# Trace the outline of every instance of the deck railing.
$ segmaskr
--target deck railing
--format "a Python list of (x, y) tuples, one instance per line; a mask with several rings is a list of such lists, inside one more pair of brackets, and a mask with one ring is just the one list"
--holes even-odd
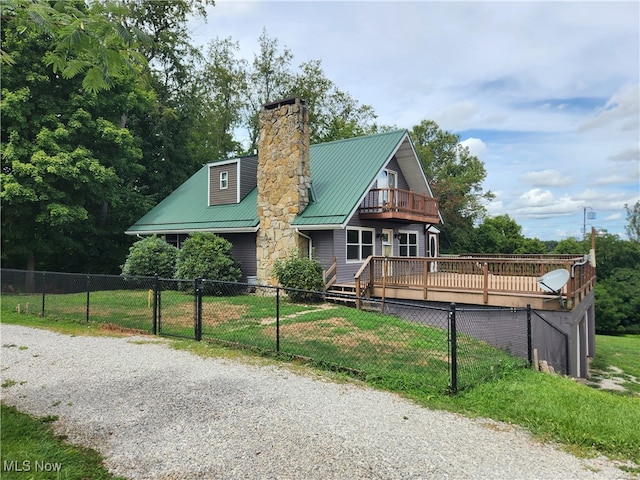
[(566, 269), (570, 274), (569, 280), (560, 292), (566, 303), (566, 308), (571, 309), (578, 303), (592, 290), (595, 283), (595, 270), (585, 257), (572, 255), (550, 255), (522, 256), (509, 258), (493, 256), (472, 256), (420, 258), (421, 257), (369, 257), (355, 277), (356, 293), (359, 297), (371, 294), (375, 288), (396, 288), (423, 289), (423, 299), (428, 299), (429, 289), (454, 292), (482, 292), (484, 303), (488, 303), (489, 294), (526, 295), (545, 295), (538, 284), (537, 279), (547, 273), (557, 269)]
[(423, 193), (395, 188), (372, 188), (365, 197), (362, 204), (359, 209), (360, 213), (367, 214), (376, 214), (390, 212), (415, 216), (438, 217), (438, 200)]

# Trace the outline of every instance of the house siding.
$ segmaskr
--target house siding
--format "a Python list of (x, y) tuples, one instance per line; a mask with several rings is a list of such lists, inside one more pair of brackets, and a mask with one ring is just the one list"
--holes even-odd
[(240, 164), (240, 201), (253, 190), (257, 185), (257, 173), (258, 157), (256, 156), (242, 158)]
[[(364, 262), (347, 262), (346, 257), (346, 229), (333, 231), (332, 247), (333, 253), (337, 260), (337, 283), (353, 283), (355, 275), (362, 266)], [(418, 256), (424, 256), (425, 248), (424, 224), (392, 224), (381, 222), (374, 222), (370, 221), (364, 222), (360, 221), (358, 215), (354, 215), (350, 222), (348, 223), (347, 228), (353, 227), (374, 228), (376, 235), (381, 233), (383, 228), (393, 229), (395, 235), (398, 231), (407, 232), (415, 232), (417, 235), (417, 248)], [(382, 240), (379, 238), (374, 238), (374, 255), (382, 255)], [(399, 247), (397, 239), (394, 239), (392, 256), (399, 256)], [(327, 247), (319, 244), (314, 241), (314, 247), (319, 251), (328, 252)], [(323, 257), (328, 254), (323, 254)]]
[(232, 245), (232, 251), (231, 253), (234, 259), (240, 263), (242, 274), (242, 281), (246, 281), (248, 276), (255, 276), (257, 264), (256, 261), (256, 248), (255, 250), (256, 237), (256, 233), (244, 233), (232, 234), (220, 233), (219, 236), (229, 241)]
[(328, 230), (326, 231), (302, 232), (304, 233), (312, 238), (313, 246), (313, 255), (314, 259), (318, 260), (322, 266), (323, 270), (325, 270), (330, 267), (333, 261), (334, 255), (335, 257), (333, 240), (334, 230)]
[[(229, 163), (222, 165), (213, 165), (209, 167), (209, 206), (239, 203), (238, 202), (237, 194), (238, 192), (237, 163)], [(223, 172), (227, 172), (228, 178), (228, 187), (225, 189), (220, 189), (220, 174)]]

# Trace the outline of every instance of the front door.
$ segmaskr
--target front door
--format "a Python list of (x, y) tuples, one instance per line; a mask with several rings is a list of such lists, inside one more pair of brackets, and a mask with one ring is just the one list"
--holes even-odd
[(382, 229), (381, 239), (382, 241), (382, 255), (386, 257), (393, 256), (393, 229)]
[[(382, 245), (382, 255), (385, 257), (389, 257), (393, 256), (393, 229), (382, 229), (381, 237)], [(387, 265), (387, 274), (391, 275), (391, 269), (389, 265)]]

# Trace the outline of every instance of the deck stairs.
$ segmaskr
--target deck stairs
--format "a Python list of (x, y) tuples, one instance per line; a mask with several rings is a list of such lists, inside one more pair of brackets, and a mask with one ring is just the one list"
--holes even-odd
[[(356, 307), (357, 304), (356, 291), (355, 285), (347, 284), (334, 284), (325, 292), (325, 300), (329, 302), (340, 304), (352, 307)], [(383, 306), (383, 302), (379, 299), (360, 299), (360, 309), (375, 312), (382, 312)]]

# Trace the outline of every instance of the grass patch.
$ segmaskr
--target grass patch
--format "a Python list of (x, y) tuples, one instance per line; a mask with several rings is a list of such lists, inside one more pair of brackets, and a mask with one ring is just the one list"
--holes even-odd
[(626, 394), (638, 396), (640, 392), (640, 335), (609, 336), (603, 335), (596, 335), (596, 352), (590, 366), (592, 370), (590, 380), (596, 383), (600, 383), (603, 379), (618, 378), (621, 386), (626, 389)]
[(70, 480), (82, 480), (86, 479), (105, 480), (123, 479), (111, 475), (104, 466), (101, 456), (93, 450), (68, 444), (63, 437), (55, 436), (50, 423), (58, 419), (52, 417), (34, 418), (18, 411), (13, 407), (1, 404), (1, 435), (0, 448), (2, 460), (2, 480), (49, 480), (53, 478), (62, 478)]
[[(458, 337), (461, 347), (459, 373), (460, 393), (452, 397), (445, 393), (449, 378), (448, 342), (446, 331), (373, 312), (358, 311), (347, 307), (332, 305), (296, 305), (281, 297), (280, 334), (281, 357), (275, 354), (275, 298), (243, 295), (232, 297), (205, 297), (203, 308), (203, 338), (246, 347), (244, 351), (230, 349), (215, 343), (184, 341), (171, 341), (172, 345), (199, 355), (230, 358), (283, 365), (279, 360), (289, 359), (288, 368), (301, 369), (310, 375), (329, 375), (333, 380), (352, 381), (347, 373), (357, 371), (357, 381), (404, 395), (425, 406), (444, 409), (475, 417), (485, 417), (523, 426), (541, 440), (558, 442), (575, 454), (586, 455), (601, 453), (615, 459), (640, 463), (640, 398), (599, 391), (558, 375), (543, 374), (522, 368), (523, 361), (461, 333)], [(614, 337), (597, 336), (595, 364), (614, 365), (628, 375), (640, 376), (640, 359), (637, 354), (638, 336)], [(163, 332), (188, 333), (193, 331), (193, 301), (190, 294), (179, 292), (165, 293), (163, 297)], [(43, 318), (7, 312), (3, 298), (3, 322), (51, 328), (70, 334), (100, 333), (96, 323), (74, 323), (65, 317)], [(124, 314), (116, 308), (108, 315), (106, 306), (114, 300), (104, 298), (104, 321), (119, 323)], [(87, 301), (68, 295), (67, 304)], [(133, 293), (128, 301), (148, 300)], [(144, 310), (146, 304), (135, 307)]]
[(556, 375), (543, 374), (524, 369), (510, 372), (501, 378), (491, 380), (451, 398), (431, 399), (428, 405), (447, 409), (474, 416), (486, 417), (523, 426), (543, 441), (553, 441), (562, 444), (573, 453), (586, 456), (598, 452), (614, 459), (625, 461), (630, 460), (640, 466), (640, 432), (637, 427), (640, 423), (640, 399), (621, 396), (587, 387), (574, 380)]

